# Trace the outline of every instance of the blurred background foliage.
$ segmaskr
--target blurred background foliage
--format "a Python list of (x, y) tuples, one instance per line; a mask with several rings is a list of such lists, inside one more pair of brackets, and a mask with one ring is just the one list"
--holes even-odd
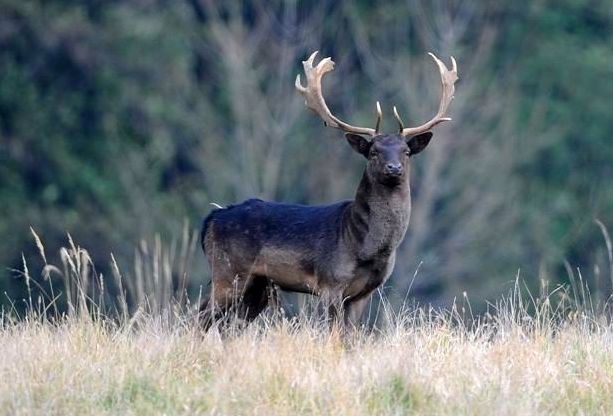
[[(353, 196), (364, 161), (350, 150), (339, 132), (326, 128), (306, 109), (292, 85), (301, 63), (315, 49), (338, 63), (326, 82), (328, 104), (344, 119), (364, 126), (374, 121), (374, 101), (383, 102), (387, 131), (394, 130), (391, 105), (397, 105), (406, 119), (415, 125), (434, 114), (439, 99), (438, 73), (426, 54), (430, 50), (447, 61), (450, 54), (457, 58), (461, 78), (451, 112), (454, 121), (436, 129), (433, 144), (412, 163), (414, 204), (410, 229), (399, 253), (396, 270), (386, 289), (392, 300), (403, 300), (408, 288), (417, 300), (445, 306), (465, 291), (477, 306), (509, 290), (518, 271), (533, 289), (566, 282), (578, 268), (601, 300), (609, 296), (612, 288), (605, 242), (595, 219), (613, 225), (613, 116), (613, 8), (608, 0), (568, 0), (520, 2), (476, 0), (334, 1), (302, 2), (293, 1), (133, 0), (0, 0), (0, 289), (13, 299), (24, 294), (21, 256), (39, 262), (28, 227), (38, 230), (51, 258), (66, 241), (67, 232), (87, 250), (104, 273), (111, 251), (125, 269), (157, 232), (163, 241), (180, 241), (185, 224), (196, 230), (213, 202), (225, 205), (251, 196), (297, 203), (326, 203)], [(209, 279), (202, 255), (197, 252), (188, 278), (192, 294)]]

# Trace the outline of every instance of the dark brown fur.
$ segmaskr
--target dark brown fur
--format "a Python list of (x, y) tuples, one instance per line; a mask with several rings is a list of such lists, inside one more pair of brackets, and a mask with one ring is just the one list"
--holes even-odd
[(333, 321), (357, 322), (372, 292), (384, 283), (393, 270), (397, 248), (404, 237), (408, 226), (411, 207), (409, 157), (418, 153), (426, 147), (432, 135), (428, 132), (408, 139), (400, 135), (380, 135), (369, 141), (357, 135), (347, 134), (347, 138), (353, 149), (366, 157), (368, 161), (354, 200), (321, 206), (309, 206), (269, 202), (253, 199), (226, 208), (214, 210), (204, 221), (202, 231), (202, 246), (211, 267), (212, 277), (210, 298), (201, 306), (201, 316), (204, 328), (208, 329), (214, 321), (225, 322), (230, 314), (234, 314), (247, 322), (251, 321), (268, 305), (273, 284), (284, 290), (301, 292), (320, 296)]

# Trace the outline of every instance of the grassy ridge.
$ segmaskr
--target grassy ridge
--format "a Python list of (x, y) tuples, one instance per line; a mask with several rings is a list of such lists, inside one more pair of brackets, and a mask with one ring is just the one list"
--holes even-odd
[(32, 320), (5, 326), (0, 333), (0, 407), (3, 414), (297, 414), (404, 414), (408, 413), (469, 414), (613, 414), (613, 333), (610, 326), (580, 320), (563, 324), (555, 331), (499, 321), (497, 325), (482, 324), (469, 330), (441, 316), (431, 321), (418, 310), (413, 319), (375, 334), (358, 334), (348, 346), (316, 325), (305, 322), (278, 321), (274, 323), (259, 322), (240, 335), (222, 342), (215, 334), (201, 336), (189, 321), (171, 324), (153, 316), (139, 318), (138, 328), (114, 327), (87, 319), (69, 319), (59, 324)]
[[(537, 297), (521, 292), (520, 282), (485, 315), (473, 318), (468, 300), (446, 312), (416, 306), (396, 313), (383, 301), (379, 328), (372, 331), (357, 331), (344, 339), (304, 314), (294, 318), (266, 315), (242, 332), (221, 340), (216, 330), (202, 335), (194, 318), (197, 305), (173, 290), (173, 271), (190, 256), (166, 256), (160, 243), (150, 259), (135, 263), (134, 278), (129, 283), (114, 262), (114, 276), (108, 281), (96, 273), (87, 252), (70, 241), (69, 246), (60, 250), (61, 265), (49, 265), (41, 240), (34, 234), (44, 265), (41, 275), (46, 280), (35, 282), (24, 260), (23, 275), (30, 291), (27, 315), (18, 317), (16, 308), (0, 314), (0, 414), (230, 414), (324, 414), (613, 414), (613, 326), (607, 318), (606, 306), (594, 307), (581, 277), (569, 288), (561, 287)], [(122, 290), (112, 309), (106, 302), (110, 281)], [(61, 298), (69, 304), (64, 313), (56, 314)], [(65, 286), (52, 288), (54, 278)]]

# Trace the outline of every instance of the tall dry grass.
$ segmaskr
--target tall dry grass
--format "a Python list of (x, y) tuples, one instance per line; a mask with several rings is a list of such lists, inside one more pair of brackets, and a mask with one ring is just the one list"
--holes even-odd
[[(12, 414), (444, 414), (613, 414), (613, 329), (604, 307), (591, 304), (588, 290), (579, 278), (571, 288), (560, 287), (532, 298), (517, 278), (512, 292), (490, 307), (490, 313), (473, 317), (467, 296), (449, 311), (417, 306), (396, 312), (383, 302), (381, 325), (371, 330), (357, 331), (344, 340), (310, 317), (265, 316), (243, 331), (222, 340), (215, 331), (202, 335), (194, 317), (195, 304), (184, 297), (174, 272), (181, 256), (162, 255), (166, 250), (159, 241), (150, 258), (135, 263), (141, 274), (132, 272), (129, 284), (113, 260), (113, 287), (122, 288), (110, 297), (104, 277), (97, 274), (86, 251), (70, 241), (61, 251), (61, 265), (48, 264), (42, 241), (35, 235), (44, 262), (42, 283), (33, 277), (24, 259), (23, 275), (29, 289), (27, 313), (18, 316), (18, 307), (2, 311), (0, 335), (0, 413)], [(53, 277), (63, 279), (65, 287), (52, 288)], [(44, 292), (33, 288), (46, 282), (50, 285)], [(60, 312), (60, 300), (65, 299), (67, 307)]]

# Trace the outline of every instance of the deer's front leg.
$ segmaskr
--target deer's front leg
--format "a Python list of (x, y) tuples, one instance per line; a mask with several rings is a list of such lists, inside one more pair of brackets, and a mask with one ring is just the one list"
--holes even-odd
[(349, 328), (358, 328), (365, 308), (368, 304), (371, 298), (370, 294), (359, 299), (345, 302), (344, 307), (344, 314), (345, 326)]
[(344, 310), (343, 305), (342, 290), (327, 290), (321, 294), (321, 299), (323, 308), (326, 315), (326, 320), (330, 328), (333, 329), (338, 326), (343, 324), (343, 320)]

